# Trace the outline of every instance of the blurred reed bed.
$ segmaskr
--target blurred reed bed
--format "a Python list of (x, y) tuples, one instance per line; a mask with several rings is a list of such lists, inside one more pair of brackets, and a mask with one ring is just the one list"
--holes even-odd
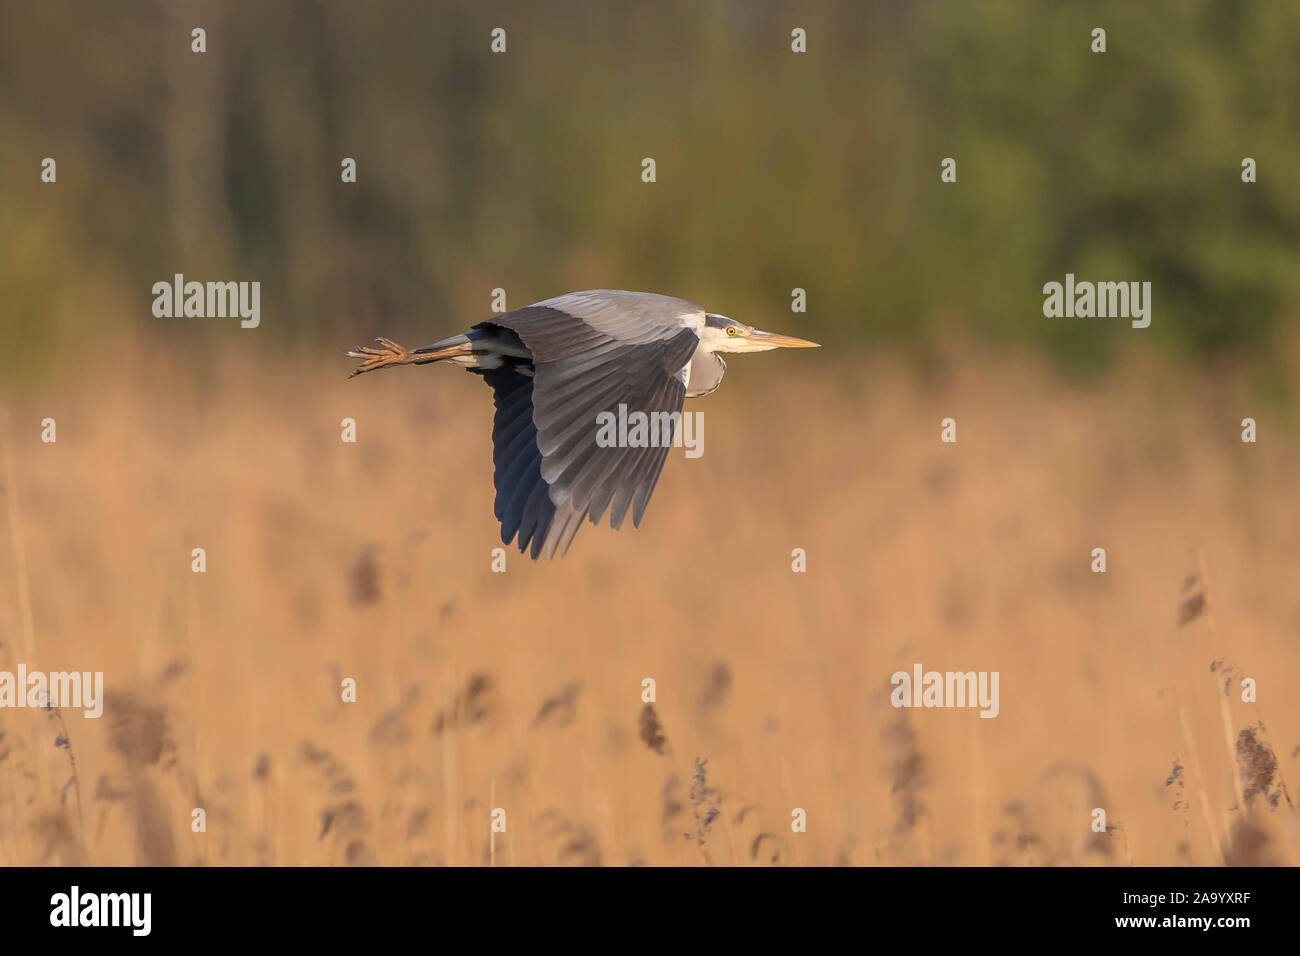
[[(962, 349), (918, 373), (888, 358), (802, 362), (765, 355), (732, 369), (725, 388), (705, 400), (705, 455), (694, 462), (672, 455), (641, 530), (583, 529), (566, 560), (535, 565), (510, 551), (507, 574), (493, 574), (489, 392), (473, 378), (446, 369), (412, 370), (345, 383), (347, 342), (323, 343), (317, 359), (262, 355), (237, 331), (235, 344), (200, 355), (154, 340), (68, 358), (65, 372), (20, 394), (1, 391), (0, 668), (103, 670), (110, 695), (101, 721), (70, 711), (0, 710), (0, 863), (626, 865), (1300, 863), (1292, 782), (1298, 779), (1300, 618), (1296, 435), (1265, 417), (1257, 446), (1239, 442), (1239, 419), (1258, 410), (1248, 379), (1227, 371), (1210, 376), (1142, 360), (1086, 385), (1061, 383), (1035, 359)], [(999, 670), (1002, 714), (890, 708), (888, 676), (919, 661), (929, 670)], [(1258, 680), (1259, 704), (1240, 702), (1239, 678)], [(957, 418), (959, 443), (939, 443), (939, 421)], [(1109, 572), (1089, 572), (1091, 548), (1107, 548)], [(58, 443), (40, 443), (40, 419), (57, 418)], [(358, 444), (340, 442), (342, 418), (356, 418)], [(793, 548), (807, 549), (808, 573), (790, 572)], [(506, 809), (506, 831), (489, 833), (491, 807)], [(207, 573), (190, 572), (193, 547), (206, 548)], [(1106, 809), (1108, 832), (1090, 831), (1092, 808)], [(357, 703), (340, 702), (343, 679), (357, 680)], [(807, 811), (807, 833), (790, 832), (793, 809)], [(206, 833), (191, 831), (193, 809), (205, 809)], [(643, 679), (656, 680), (656, 701), (642, 701)]]

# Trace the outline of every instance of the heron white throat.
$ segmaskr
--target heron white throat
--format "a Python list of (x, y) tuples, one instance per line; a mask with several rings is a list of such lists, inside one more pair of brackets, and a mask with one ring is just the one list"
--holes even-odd
[(667, 447), (610, 447), (596, 441), (596, 416), (624, 407), (653, 415), (680, 413), (685, 398), (707, 395), (719, 386), (727, 367), (720, 354), (817, 347), (818, 343), (754, 328), (681, 299), (654, 294), (613, 290), (592, 290), (560, 296), (479, 322), (467, 332), (412, 351), (382, 337), (378, 347), (362, 347), (346, 354), (364, 360), (352, 376), (392, 366), (449, 361), (481, 376), (494, 390), (495, 511), (504, 544), (513, 540), (534, 559), (566, 552), (584, 518), (597, 525), (608, 510), (612, 528), (620, 528), (630, 508), (635, 526), (639, 525), (664, 465)]

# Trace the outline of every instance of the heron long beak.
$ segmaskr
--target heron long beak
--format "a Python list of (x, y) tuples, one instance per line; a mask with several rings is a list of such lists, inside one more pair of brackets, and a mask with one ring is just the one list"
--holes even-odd
[(818, 343), (786, 335), (754, 329), (746, 338), (751, 343), (768, 347), (806, 348), (821, 347)]

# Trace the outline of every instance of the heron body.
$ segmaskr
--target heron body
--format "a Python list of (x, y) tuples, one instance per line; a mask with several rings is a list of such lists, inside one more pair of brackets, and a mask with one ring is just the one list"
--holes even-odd
[(493, 432), (496, 508), (503, 543), (514, 541), (534, 559), (566, 552), (584, 518), (598, 525), (607, 511), (612, 528), (620, 528), (630, 509), (634, 525), (639, 525), (662, 470), (669, 446), (604, 446), (596, 440), (598, 417), (621, 407), (679, 420), (685, 398), (707, 395), (718, 387), (727, 368), (719, 352), (762, 351), (779, 347), (815, 347), (813, 342), (761, 331), (681, 299), (655, 294), (610, 290), (571, 293), (521, 308), (474, 325), (468, 332), (410, 351), (386, 339), (348, 354), (365, 360), (353, 375), (395, 365), (448, 361), (481, 376), (493, 388), (495, 408)]

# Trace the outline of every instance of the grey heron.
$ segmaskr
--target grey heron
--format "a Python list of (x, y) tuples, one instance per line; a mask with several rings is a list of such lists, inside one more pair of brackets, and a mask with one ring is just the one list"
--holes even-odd
[(481, 376), (494, 390), (495, 511), (504, 544), (516, 539), (521, 552), (531, 551), (531, 558), (565, 553), (585, 517), (598, 525), (608, 509), (611, 528), (620, 529), (630, 506), (634, 524), (638, 526), (660, 475), (668, 446), (604, 447), (596, 439), (598, 416), (622, 407), (679, 420), (685, 398), (707, 395), (719, 386), (727, 366), (719, 353), (757, 352), (782, 347), (817, 347), (817, 343), (757, 329), (675, 297), (617, 290), (593, 290), (562, 295), (479, 322), (466, 332), (421, 348), (409, 350), (382, 336), (377, 347), (362, 347), (346, 354), (364, 361), (349, 377), (388, 367), (448, 361)]

